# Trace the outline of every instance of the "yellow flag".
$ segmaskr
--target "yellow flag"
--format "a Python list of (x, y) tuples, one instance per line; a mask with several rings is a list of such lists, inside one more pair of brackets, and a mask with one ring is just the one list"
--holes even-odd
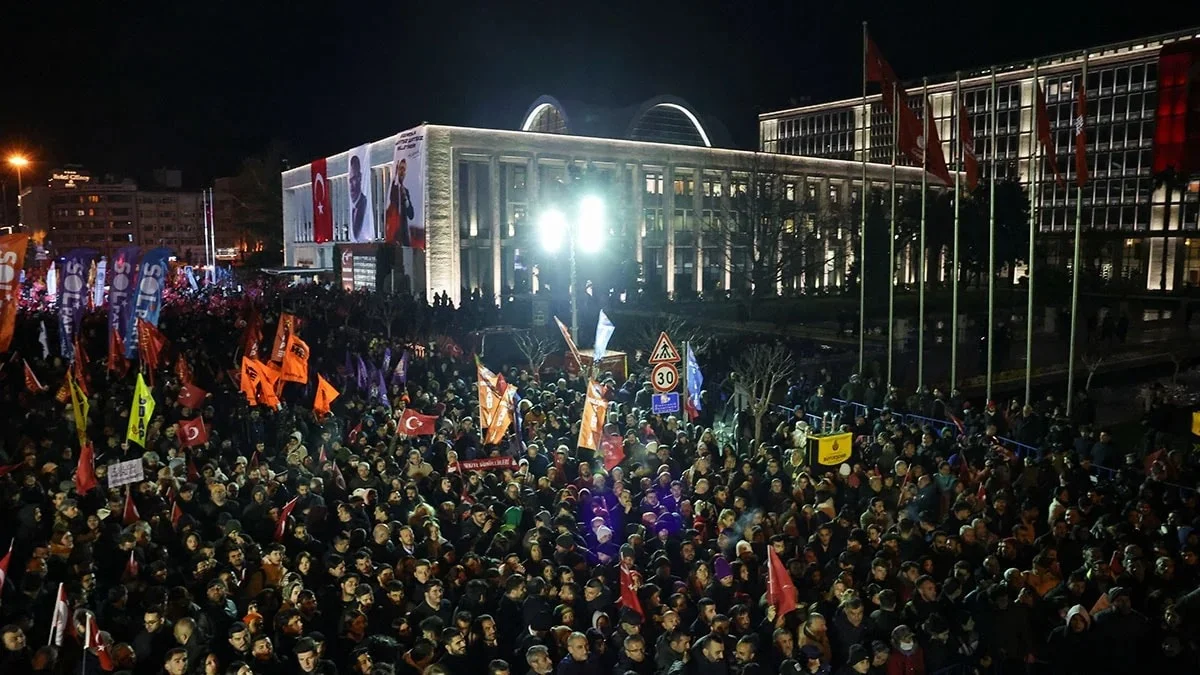
[(853, 437), (851, 432), (818, 437), (817, 463), (826, 466), (834, 466), (842, 464), (850, 458), (853, 447)]
[(1200, 436), (1200, 411), (1192, 412), (1192, 417), (1191, 430), (1193, 435)]
[(607, 417), (608, 402), (604, 397), (604, 390), (601, 384), (593, 380), (588, 385), (578, 440), (578, 447), (590, 449), (594, 451), (599, 448), (603, 430)]
[(137, 377), (136, 385), (131, 407), (127, 436), (128, 440), (145, 448), (148, 429), (155, 407), (155, 402), (152, 396), (152, 392), (146, 384), (141, 373)]
[(77, 433), (81, 447), (87, 443), (86, 427), (90, 408), (90, 403), (77, 382), (74, 378), (70, 368), (67, 372), (67, 379)]

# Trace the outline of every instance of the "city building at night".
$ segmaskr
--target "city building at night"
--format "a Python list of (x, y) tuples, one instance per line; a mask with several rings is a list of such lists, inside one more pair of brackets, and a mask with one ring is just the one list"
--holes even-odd
[[(1123, 279), (1136, 288), (1162, 292), (1200, 285), (1200, 159), (1195, 139), (1187, 149), (1188, 137), (1200, 138), (1200, 82), (1194, 81), (1200, 71), (1200, 28), (1087, 49), (1087, 158), (1090, 178), (1083, 190), (1082, 224), (1084, 235), (1082, 267), (1108, 279)], [(1079, 51), (995, 66), (996, 94), (992, 99), (992, 69), (961, 73), (961, 99), (968, 115), (985, 181), (994, 168), (998, 179), (1013, 178), (1028, 189), (1036, 176), (1036, 216), (1040, 233), (1039, 248), (1046, 264), (1068, 270), (1071, 265), (1076, 209), (1072, 116), (1086, 53)], [(759, 117), (759, 150), (787, 155), (861, 161), (864, 153), (871, 164), (889, 164), (892, 156), (892, 118), (876, 93), (865, 102), (859, 97), (763, 113)], [(955, 76), (943, 74), (928, 79), (929, 104), (951, 168), (956, 162)], [(1056, 182), (1049, 157), (1030, 163), (1037, 144), (1033, 126), (1035, 64), (1044, 95), (1062, 184)], [(1193, 154), (1190, 171), (1169, 186), (1158, 180), (1166, 154)], [(907, 104), (922, 115), (922, 79), (906, 79)], [(901, 267), (902, 283), (916, 281), (912, 270)], [(994, 109), (997, 121), (994, 146), (990, 124)], [(1164, 124), (1171, 125), (1171, 133), (1156, 134)]]
[[(855, 247), (863, 166), (854, 161), (727, 149), (726, 133), (678, 98), (660, 97), (628, 109), (611, 111), (561, 102), (546, 95), (534, 102), (512, 130), (456, 127), (428, 124), (282, 172), (285, 266), (339, 270), (345, 284), (352, 287), (354, 275), (347, 268), (369, 242), (397, 242), (403, 252), (395, 255), (413, 291), (448, 295), (453, 301), (478, 290), (485, 298), (537, 290), (550, 274), (566, 267), (564, 255), (550, 256), (539, 241), (538, 222), (551, 208), (570, 212), (582, 184), (602, 195), (608, 264), (633, 266), (643, 289), (676, 297), (744, 289), (745, 251), (733, 244), (725, 226), (736, 219), (739, 198), (770, 182), (776, 211), (795, 204), (795, 216), (784, 216), (783, 232), (809, 231), (825, 264), (812, 266), (803, 274), (776, 281), (781, 292), (845, 285), (857, 255)], [(314, 186), (320, 202), (326, 190), (333, 223), (324, 234), (315, 225)], [(891, 179), (890, 167), (869, 165), (867, 178), (877, 189), (887, 189)], [(919, 185), (920, 169), (900, 168), (898, 184)], [(360, 229), (361, 209), (368, 208), (375, 228)], [(845, 219), (820, 218), (819, 213), (837, 210)], [(584, 253), (580, 253), (581, 277), (588, 277)], [(400, 217), (408, 226), (397, 234), (393, 225)], [(351, 200), (351, 175), (361, 194)], [(359, 167), (369, 165), (369, 180)]]

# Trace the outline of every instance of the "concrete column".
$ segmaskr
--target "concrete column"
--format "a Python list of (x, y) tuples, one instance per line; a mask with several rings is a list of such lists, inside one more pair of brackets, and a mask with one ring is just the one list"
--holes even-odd
[(467, 162), (468, 169), (467, 173), (468, 187), (467, 191), (468, 211), (468, 236), (472, 239), (478, 236), (478, 196), (477, 163), (473, 162)]
[(643, 228), (645, 227), (644, 210), (645, 181), (643, 168), (638, 162), (632, 165), (632, 175), (631, 184), (632, 188), (631, 199), (634, 217), (632, 234), (636, 260), (640, 267), (644, 264), (644, 245)]
[(730, 199), (731, 179), (731, 174), (730, 170), (724, 170), (721, 175), (721, 190), (720, 203), (722, 224), (723, 250), (722, 261), (723, 273), (723, 284), (726, 291), (730, 290), (732, 278), (732, 240), (730, 236), (731, 203)]
[(693, 219), (692, 223), (695, 234), (694, 265), (694, 288), (697, 293), (703, 293), (703, 240), (704, 232), (703, 215), (704, 197), (703, 193), (704, 171), (702, 165), (698, 165), (694, 171), (693, 204)]
[(675, 240), (674, 217), (675, 205), (674, 182), (674, 170), (672, 165), (668, 164), (664, 168), (663, 174), (664, 184), (664, 196), (663, 201), (664, 209), (666, 240), (664, 247), (664, 265), (665, 289), (668, 297), (673, 297), (675, 290)]
[(506, 224), (502, 222), (502, 207), (500, 198), (501, 174), (501, 166), (497, 155), (492, 155), (489, 162), (491, 221), (492, 219), (491, 236), (491, 251), (492, 271), (490, 283), (494, 302), (499, 306), (502, 292), (502, 257), (501, 253), (502, 229)]
[(527, 218), (535, 218), (537, 215), (540, 195), (539, 190), (540, 185), (539, 180), (540, 177), (539, 172), (538, 157), (535, 153), (528, 161), (526, 189), (527, 187)]

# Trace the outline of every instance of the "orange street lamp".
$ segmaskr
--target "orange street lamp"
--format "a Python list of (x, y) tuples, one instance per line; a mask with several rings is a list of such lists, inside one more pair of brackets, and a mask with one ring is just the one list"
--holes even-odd
[(16, 169), (18, 181), (18, 229), (22, 226), (23, 215), (21, 207), (22, 205), (22, 193), (23, 189), (22, 182), (22, 169), (30, 164), (29, 158), (19, 154), (13, 154), (8, 157), (7, 162)]

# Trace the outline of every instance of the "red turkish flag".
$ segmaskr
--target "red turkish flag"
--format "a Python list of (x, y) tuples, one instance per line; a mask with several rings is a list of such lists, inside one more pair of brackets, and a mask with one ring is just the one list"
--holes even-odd
[(962, 165), (966, 174), (968, 191), (974, 191), (978, 185), (979, 175), (979, 163), (975, 148), (975, 144), (970, 120), (964, 105), (960, 101), (959, 114), (959, 125), (960, 147), (962, 154)]
[(201, 417), (198, 417), (193, 420), (180, 420), (177, 429), (177, 434), (183, 447), (192, 447), (202, 445), (208, 442), (208, 434), (207, 429)]
[(140, 566), (135, 557), (135, 551), (131, 550), (127, 563), (124, 570), (127, 578), (132, 580), (137, 578), (140, 574)]
[(183, 512), (180, 508), (177, 503), (173, 501), (172, 503), (171, 516), (171, 522), (173, 527), (177, 528), (180, 520), (183, 516)]
[(1086, 123), (1087, 107), (1086, 84), (1081, 81), (1077, 89), (1076, 111), (1073, 118), (1076, 174), (1076, 183), (1079, 188), (1083, 188), (1086, 184), (1088, 179)]
[(313, 209), (313, 242), (318, 243), (323, 243), (331, 241), (333, 237), (333, 217), (327, 173), (327, 162), (324, 157), (313, 161), (310, 166), (311, 176), (311, 189)]
[(1048, 161), (1054, 173), (1056, 182), (1062, 187), (1066, 187), (1058, 168), (1057, 155), (1050, 129), (1049, 118), (1044, 92), (1040, 84), (1038, 84), (1036, 94), (1037, 129), (1039, 141), (1043, 149), (1045, 159), (1042, 161)]
[(286, 528), (287, 521), (295, 508), (298, 498), (293, 498), (281, 509), (274, 533), (274, 541), (282, 541)]
[(894, 141), (899, 152), (909, 157), (912, 162), (918, 166), (922, 165), (922, 126), (915, 113), (907, 103), (908, 98), (906, 93), (899, 85), (898, 78), (888, 62), (884, 58), (872, 40), (868, 36), (867, 43), (867, 80), (880, 83), (881, 89), (881, 101), (885, 109), (894, 118), (896, 131)]
[(140, 515), (132, 497), (132, 490), (127, 487), (127, 499), (126, 497), (123, 513), (123, 525), (126, 526), (132, 525), (140, 520)]
[(768, 589), (767, 598), (768, 604), (775, 607), (778, 616), (783, 616), (797, 608), (794, 584), (786, 567), (775, 551), (773, 546), (769, 545), (768, 550), (769, 559), (768, 576)]
[(623, 437), (617, 434), (608, 434), (601, 441), (601, 446), (605, 468), (610, 471), (624, 460), (624, 456)]
[(8, 570), (11, 560), (13, 546), (15, 543), (15, 539), (10, 541), (10, 547), (5, 555), (0, 560), (0, 592), (2, 592), (4, 587), (5, 581), (7, 577)]
[(195, 410), (199, 409), (203, 405), (207, 392), (192, 384), (185, 384), (181, 389), (178, 398), (178, 402), (181, 406)]
[(93, 651), (96, 656), (102, 670), (106, 672), (111, 672), (115, 670), (115, 664), (108, 650), (108, 647), (100, 636), (98, 626), (92, 613), (88, 611), (86, 621), (84, 648)]
[(624, 607), (632, 610), (644, 618), (645, 614), (642, 608), (635, 588), (634, 575), (628, 568), (623, 565), (620, 568), (620, 600), (619, 604)]
[(78, 495), (83, 495), (99, 485), (96, 477), (94, 465), (95, 459), (94, 450), (91, 443), (87, 443), (81, 447), (74, 478), (76, 491)]
[(435, 416), (420, 414), (410, 409), (406, 409), (402, 418), (399, 431), (408, 436), (435, 435), (436, 431), (436, 423), (438, 418)]
[(920, 142), (928, 151), (925, 161), (926, 170), (945, 185), (950, 186), (954, 183), (949, 172), (939, 135), (932, 105), (926, 100), (925, 113), (926, 117), (924, 126), (925, 134)]

